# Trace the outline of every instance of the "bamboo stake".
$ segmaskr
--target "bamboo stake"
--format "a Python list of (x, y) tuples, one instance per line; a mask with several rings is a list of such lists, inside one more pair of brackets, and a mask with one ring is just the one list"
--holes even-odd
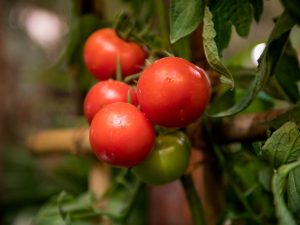
[(47, 130), (41, 131), (31, 135), (27, 139), (27, 146), (30, 151), (34, 153), (40, 154), (49, 153), (65, 153), (80, 154), (84, 154), (89, 153), (91, 148), (89, 141), (89, 128), (71, 128), (69, 129), (59, 129)]

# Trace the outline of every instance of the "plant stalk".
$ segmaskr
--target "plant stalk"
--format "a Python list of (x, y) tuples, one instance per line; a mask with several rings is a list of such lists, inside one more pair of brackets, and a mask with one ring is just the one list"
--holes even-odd
[(164, 0), (155, 0), (155, 8), (158, 19), (158, 23), (159, 27), (162, 37), (162, 41), (164, 48), (168, 50), (170, 49), (169, 38), (169, 28), (168, 17), (166, 14), (166, 12)]
[(180, 178), (182, 186), (183, 186), (186, 197), (192, 214), (192, 218), (194, 223), (194, 225), (205, 225), (204, 214), (202, 206), (201, 201), (195, 188), (194, 182), (193, 181), (191, 175), (185, 175), (187, 176), (183, 176)]

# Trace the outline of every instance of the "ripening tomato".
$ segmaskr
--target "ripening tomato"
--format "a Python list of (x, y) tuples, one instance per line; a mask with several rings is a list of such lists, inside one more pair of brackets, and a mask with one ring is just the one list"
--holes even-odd
[(137, 98), (134, 89), (130, 86), (122, 82), (114, 80), (108, 80), (106, 81), (101, 81), (97, 83), (90, 89), (85, 98), (84, 103), (84, 112), (87, 119), (90, 124), (95, 114), (104, 106), (116, 102), (127, 102), (130, 93), (130, 100), (133, 105), (137, 105)]
[(184, 174), (187, 169), (189, 162), (191, 151), (191, 146), (189, 141), (186, 135), (182, 132), (176, 132), (178, 133), (160, 135), (156, 139), (155, 147), (151, 152), (145, 161), (133, 168), (133, 173), (139, 178), (143, 181), (152, 184), (164, 184), (173, 181), (177, 179)]
[(105, 80), (115, 76), (116, 74), (117, 59), (119, 58), (123, 77), (136, 73), (141, 71), (147, 57), (146, 50), (136, 43), (126, 41), (120, 38), (116, 33), (114, 29), (108, 28), (97, 30), (97, 31), (91, 34), (91, 35), (87, 40), (84, 47), (84, 60), (85, 64), (90, 72), (99, 80)]
[(138, 101), (142, 110), (152, 123), (167, 127), (183, 127), (196, 120), (204, 111), (210, 99), (211, 88), (209, 79), (204, 70), (181, 58), (175, 57), (166, 57), (156, 61), (142, 72), (137, 85), (137, 93)]
[(93, 150), (99, 159), (113, 166), (126, 167), (131, 167), (136, 165), (145, 160), (154, 145), (155, 137), (155, 133), (153, 128), (144, 115), (144, 114), (131, 104), (122, 102), (118, 102), (107, 105), (97, 112), (90, 126), (90, 142)]

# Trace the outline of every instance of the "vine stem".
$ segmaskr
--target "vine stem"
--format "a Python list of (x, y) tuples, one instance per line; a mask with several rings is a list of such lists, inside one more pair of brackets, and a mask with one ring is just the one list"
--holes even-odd
[(183, 176), (180, 178), (182, 186), (183, 186), (186, 197), (191, 211), (194, 224), (195, 225), (205, 225), (203, 208), (202, 207), (201, 201), (198, 195), (193, 181), (191, 175), (185, 175), (187, 176)]
[(169, 38), (169, 31), (168, 20), (168, 16), (166, 15), (166, 11), (164, 3), (164, 0), (155, 0), (155, 5), (156, 13), (158, 18), (160, 33), (161, 31), (163, 45), (166, 49), (170, 49)]

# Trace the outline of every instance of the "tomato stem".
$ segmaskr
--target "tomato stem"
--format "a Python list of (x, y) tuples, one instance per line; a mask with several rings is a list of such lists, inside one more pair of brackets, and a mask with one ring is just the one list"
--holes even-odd
[(122, 80), (122, 70), (121, 65), (120, 58), (118, 55), (117, 60), (116, 77), (117, 80), (122, 82), (123, 78)]
[(203, 208), (202, 207), (201, 201), (198, 195), (193, 181), (191, 176), (189, 175), (185, 175), (187, 176), (183, 176), (180, 178), (182, 186), (183, 186), (188, 203), (191, 211), (194, 224), (195, 225), (205, 225)]
[(124, 82), (126, 83), (130, 83), (130, 82), (139, 78), (140, 77), (140, 73), (136, 73), (136, 74), (131, 75), (124, 78)]

